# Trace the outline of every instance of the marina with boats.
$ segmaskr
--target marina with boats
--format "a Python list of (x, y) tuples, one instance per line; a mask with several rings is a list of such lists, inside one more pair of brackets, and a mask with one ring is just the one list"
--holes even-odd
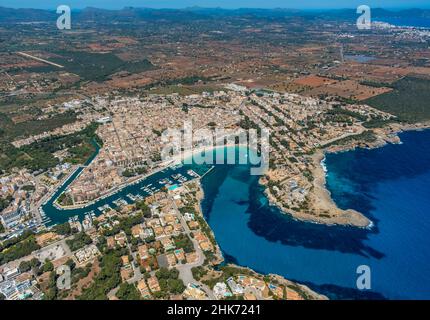
[(57, 200), (60, 195), (66, 191), (68, 186), (78, 177), (83, 168), (79, 168), (67, 179), (62, 184), (52, 196), (39, 208), (39, 212), (42, 218), (42, 223), (49, 227), (55, 224), (67, 222), (79, 224), (82, 223), (82, 228), (86, 225), (91, 225), (92, 219), (106, 211), (119, 208), (140, 201), (149, 196), (163, 189), (171, 192), (185, 183), (194, 179), (199, 179), (209, 171), (213, 169), (213, 166), (205, 165), (193, 166), (180, 163), (161, 170), (153, 174), (111, 191), (111, 192), (81, 207), (71, 207), (69, 208), (58, 205)]

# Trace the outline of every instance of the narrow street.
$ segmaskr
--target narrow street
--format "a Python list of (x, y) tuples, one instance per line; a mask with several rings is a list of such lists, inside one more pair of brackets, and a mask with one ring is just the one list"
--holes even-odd
[(197, 261), (192, 263), (182, 264), (175, 265), (179, 272), (179, 276), (183, 281), (185, 285), (192, 283), (200, 286), (206, 293), (210, 299), (214, 300), (215, 298), (211, 290), (204, 284), (197, 280), (193, 277), (191, 269), (194, 267), (198, 267), (203, 265), (205, 260), (205, 256), (203, 252), (195, 239), (190, 236), (191, 231), (188, 226), (183, 216), (180, 212), (173, 198), (170, 197), (174, 206), (176, 212), (181, 224), (185, 231), (185, 233), (191, 240), (198, 257)]

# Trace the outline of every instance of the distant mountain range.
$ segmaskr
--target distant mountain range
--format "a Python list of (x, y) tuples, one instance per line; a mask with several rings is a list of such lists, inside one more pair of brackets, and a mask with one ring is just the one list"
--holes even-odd
[[(356, 9), (318, 10), (274, 9), (251, 9), (245, 8), (232, 10), (219, 8), (208, 8), (194, 7), (182, 9), (155, 9), (126, 7), (120, 10), (111, 10), (88, 7), (84, 9), (74, 11), (74, 19), (80, 21), (100, 19), (107, 21), (107, 19), (133, 21), (134, 20), (172, 20), (170, 21), (204, 19), (222, 16), (227, 17), (253, 16), (261, 18), (282, 18), (295, 16), (323, 18), (357, 19)], [(0, 23), (32, 22), (41, 21), (50, 21), (58, 16), (55, 11), (51, 10), (31, 9), (16, 9), (0, 7)], [(430, 9), (410, 9), (394, 11), (378, 8), (372, 9), (372, 18), (379, 18), (387, 17), (394, 18), (408, 18), (413, 17), (423, 19), (430, 19)]]

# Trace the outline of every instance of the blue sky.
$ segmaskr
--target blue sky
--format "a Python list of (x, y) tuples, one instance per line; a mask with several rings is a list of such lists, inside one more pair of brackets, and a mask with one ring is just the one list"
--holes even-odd
[(193, 6), (210, 7), (237, 8), (295, 8), (308, 9), (339, 8), (356, 7), (362, 4), (366, 4), (372, 7), (395, 8), (409, 8), (413, 7), (430, 8), (430, 0), (330, 0), (0, 0), (0, 6), (18, 8), (37, 8), (52, 9), (61, 4), (65, 4), (70, 6), (74, 9), (83, 8), (89, 6), (102, 8), (115, 9), (122, 8), (126, 6), (161, 8), (181, 8)]

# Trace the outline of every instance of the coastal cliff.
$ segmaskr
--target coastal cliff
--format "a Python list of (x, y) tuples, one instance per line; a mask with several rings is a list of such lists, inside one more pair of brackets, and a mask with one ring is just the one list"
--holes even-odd
[[(194, 195), (196, 202), (196, 212), (203, 220), (206, 225), (205, 230), (213, 240), (214, 248), (213, 254), (207, 257), (207, 264), (203, 267), (204, 271), (200, 270), (204, 276), (198, 280), (209, 286), (219, 279), (230, 277), (240, 277), (239, 282), (250, 283), (260, 288), (263, 299), (272, 300), (284, 299), (289, 300), (329, 300), (326, 296), (318, 293), (314, 291), (307, 286), (287, 279), (277, 274), (269, 274), (265, 275), (257, 272), (249, 267), (244, 267), (231, 263), (225, 264), (225, 260), (214, 233), (206, 221), (201, 207), (201, 203), (205, 196), (200, 181), (196, 183), (197, 187), (197, 191)], [(269, 292), (268, 285), (272, 288)], [(190, 182), (191, 185), (196, 182)]]

